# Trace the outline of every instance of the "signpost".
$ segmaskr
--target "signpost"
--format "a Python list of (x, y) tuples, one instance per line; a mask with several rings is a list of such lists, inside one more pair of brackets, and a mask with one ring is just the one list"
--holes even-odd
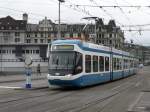
[(32, 59), (29, 55), (27, 58), (26, 56), (24, 63), (25, 61), (25, 68), (26, 66), (25, 70), (26, 78), (26, 83), (25, 87), (27, 88), (31, 88), (32, 87), (31, 82), (31, 77), (32, 71), (31, 67), (32, 63)]

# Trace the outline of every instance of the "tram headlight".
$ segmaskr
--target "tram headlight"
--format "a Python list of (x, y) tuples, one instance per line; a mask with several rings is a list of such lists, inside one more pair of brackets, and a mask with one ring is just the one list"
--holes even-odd
[(71, 77), (72, 75), (73, 74), (68, 74), (67, 77)]

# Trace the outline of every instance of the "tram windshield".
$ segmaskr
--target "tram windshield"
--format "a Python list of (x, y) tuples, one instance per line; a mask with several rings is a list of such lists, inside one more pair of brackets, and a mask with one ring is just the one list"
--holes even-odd
[(56, 74), (54, 73), (59, 73), (59, 75), (72, 74), (76, 74), (82, 71), (82, 57), (81, 53), (78, 53), (74, 51), (53, 51), (50, 53), (49, 66), (49, 72), (54, 75)]

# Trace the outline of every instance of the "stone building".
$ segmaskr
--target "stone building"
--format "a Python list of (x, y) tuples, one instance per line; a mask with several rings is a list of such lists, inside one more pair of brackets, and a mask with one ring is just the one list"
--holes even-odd
[[(10, 16), (6, 16), (8, 17), (0, 18), (0, 43), (4, 43), (2, 44), (7, 43), (5, 44), (11, 43), (9, 44), (14, 43), (24, 43), (25, 38), (26, 36), (26, 32), (25, 34), (26, 30), (27, 22), (26, 20), (16, 20)], [(24, 14), (23, 17), (24, 19)]]
[[(58, 24), (57, 24), (46, 18), (46, 17), (37, 24), (28, 23), (28, 16), (25, 12), (22, 17), (22, 20), (17, 20), (9, 16), (2, 18), (0, 18), (0, 72), (13, 71), (19, 71), (17, 70), (23, 71), (24, 69), (24, 63), (23, 61), (26, 56), (31, 56), (33, 59), (33, 71), (36, 71), (36, 67), (40, 62), (42, 70), (40, 71), (44, 71), (47, 72), (48, 63), (46, 62), (48, 61), (46, 57), (47, 47), (48, 44), (57, 39), (58, 33)], [(93, 42), (97, 44), (101, 44), (106, 46), (113, 47), (114, 47), (118, 49), (124, 48), (122, 46), (124, 42), (124, 35), (120, 28), (116, 25), (114, 20), (110, 20), (108, 24), (104, 24), (102, 19), (98, 19), (95, 26), (95, 24), (61, 24), (61, 39), (80, 39), (80, 40)]]
[[(23, 16), (22, 20), (16, 20), (13, 18), (9, 16), (8, 16), (4, 18), (0, 18), (0, 74), (2, 74), (5, 72), (12, 72), (10, 73), (17, 72), (23, 72), (24, 74), (25, 66), (23, 59), (24, 60), (26, 56), (31, 56), (33, 60), (32, 69), (34, 73), (36, 71), (36, 67), (40, 62), (41, 66), (41, 70), (42, 72), (46, 72), (48, 70), (47, 67), (48, 65), (46, 57), (47, 44), (41, 42), (34, 44), (36, 43), (32, 43), (32, 36), (36, 31), (38, 32), (40, 31), (36, 29), (39, 28), (38, 25), (34, 24), (29, 24), (27, 23), (28, 19), (28, 15), (27, 14), (23, 14)], [(30, 36), (27, 32), (31, 32), (32, 35)], [(35, 34), (33, 37), (35, 36), (36, 38)]]
[(125, 40), (124, 35), (124, 34), (120, 28), (121, 27), (116, 26), (115, 22), (114, 20), (110, 20), (108, 24), (106, 25), (105, 26), (102, 20), (103, 19), (99, 19), (96, 24), (96, 30), (97, 28), (96, 33), (97, 33), (96, 42), (97, 44), (101, 44), (105, 46), (113, 47), (117, 49), (121, 49), (123, 48), (124, 38)]

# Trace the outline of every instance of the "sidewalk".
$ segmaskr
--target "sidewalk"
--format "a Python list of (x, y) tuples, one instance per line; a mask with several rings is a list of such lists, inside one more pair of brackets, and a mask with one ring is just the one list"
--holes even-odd
[[(24, 74), (19, 74), (15, 75), (0, 75), (0, 83), (14, 82), (25, 81), (26, 79), (26, 75)], [(41, 79), (45, 80), (44, 79), (46, 80), (47, 74), (45, 73), (40, 74), (42, 75), (38, 75), (34, 73), (35, 74), (32, 74), (31, 78), (32, 76), (32, 80), (43, 80)]]

